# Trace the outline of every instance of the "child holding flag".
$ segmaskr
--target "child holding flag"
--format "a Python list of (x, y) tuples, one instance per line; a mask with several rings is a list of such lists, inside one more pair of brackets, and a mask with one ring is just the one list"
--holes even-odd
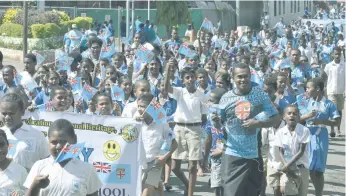
[[(137, 98), (137, 111), (135, 115), (135, 119), (142, 121), (141, 134), (143, 142), (143, 146), (145, 151), (146, 157), (146, 162), (147, 168), (143, 170), (143, 177), (142, 181), (144, 190), (143, 188), (142, 196), (151, 196), (155, 188), (160, 188), (160, 192), (162, 189), (161, 178), (162, 168), (165, 164), (167, 160), (175, 150), (177, 147), (174, 134), (169, 127), (167, 123), (163, 123), (161, 124), (154, 121), (154, 119), (145, 111), (154, 98), (153, 94), (146, 93)], [(161, 193), (163, 195), (162, 191)]]
[(48, 146), (51, 156), (42, 160), (36, 162), (30, 172), (24, 184), (27, 189), (27, 195), (32, 196), (55, 195), (94, 196), (98, 196), (98, 190), (103, 186), (93, 166), (78, 159), (77, 157), (79, 153), (75, 153), (77, 156), (58, 162), (57, 161), (58, 155), (65, 151), (65, 155), (72, 154), (73, 150), (81, 152), (82, 148), (74, 148), (70, 147), (68, 151), (66, 143), (71, 144), (76, 144), (77, 138), (72, 124), (68, 120), (62, 119), (58, 119), (48, 128), (48, 136), (49, 144)]

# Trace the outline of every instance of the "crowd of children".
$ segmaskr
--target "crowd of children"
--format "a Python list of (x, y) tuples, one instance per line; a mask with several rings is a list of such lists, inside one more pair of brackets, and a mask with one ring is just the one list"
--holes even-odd
[[(102, 185), (91, 165), (76, 159), (55, 163), (55, 159), (66, 143), (75, 144), (78, 139), (71, 122), (61, 119), (57, 120), (50, 126), (47, 139), (39, 132), (33, 130), (21, 120), (29, 117), (34, 110), (56, 112), (71, 112), (80, 114), (120, 116), (140, 121), (144, 151), (146, 159), (143, 163), (143, 196), (150, 196), (157, 190), (161, 196), (172, 189), (169, 180), (172, 171), (185, 187), (184, 195), (193, 196), (197, 179), (210, 169), (210, 185), (216, 196), (246, 196), (265, 195), (267, 185), (273, 190), (275, 196), (286, 195), (306, 196), (310, 178), (317, 196), (322, 196), (328, 149), (328, 127), (331, 127), (330, 137), (341, 136), (340, 121), (344, 102), (345, 88), (344, 41), (341, 27), (331, 27), (336, 33), (328, 33), (321, 38), (317, 38), (318, 30), (309, 25), (298, 22), (285, 27), (285, 33), (282, 37), (265, 25), (258, 36), (248, 27), (242, 35), (234, 31), (224, 31), (224, 35), (217, 29), (202, 28), (198, 31), (195, 42), (185, 43), (179, 38), (177, 29), (173, 28), (171, 38), (164, 43), (146, 42), (140, 30), (135, 33), (133, 42), (125, 51), (105, 56), (101, 54), (110, 43), (91, 32), (87, 38), (87, 49), (81, 53), (74, 51), (50, 64), (38, 64), (37, 55), (28, 52), (24, 59), (25, 70), (21, 72), (11, 65), (1, 65), (0, 104), (0, 115), (3, 126), (0, 130), (0, 195), (53, 195), (81, 195), (96, 196)], [(159, 124), (145, 109), (155, 99), (166, 111), (167, 121)], [(70, 60), (69, 69), (63, 69), (58, 60), (65, 57)], [(160, 153), (161, 143), (169, 139), (169, 148), (164, 154)], [(181, 165), (187, 159), (189, 177), (184, 174)], [(153, 54), (152, 58), (143, 59), (138, 50)], [(12, 148), (14, 140), (17, 148)]]

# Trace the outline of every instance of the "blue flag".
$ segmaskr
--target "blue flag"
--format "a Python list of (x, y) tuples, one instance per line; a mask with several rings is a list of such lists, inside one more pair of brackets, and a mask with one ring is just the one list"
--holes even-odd
[(81, 91), (82, 89), (82, 84), (81, 77), (77, 77), (75, 78), (71, 78), (69, 81), (70, 84), (73, 91), (78, 92), (76, 91)]
[(191, 58), (195, 58), (193, 57), (197, 56), (197, 52), (189, 48), (187, 43), (182, 43), (184, 44), (181, 44), (178, 50), (179, 53), (185, 56)]
[(113, 164), (102, 162), (93, 162), (93, 165), (96, 170), (98, 174), (99, 179), (104, 183), (111, 184), (131, 184), (131, 165), (129, 164)]
[(54, 111), (52, 104), (50, 102), (36, 106), (36, 108), (40, 111)]
[(145, 47), (143, 46), (141, 46), (136, 50), (135, 55), (136, 57), (137, 55), (137, 61), (143, 63), (150, 63), (154, 57), (155, 55), (154, 53)]
[(14, 156), (16, 152), (16, 148), (19, 142), (19, 140), (14, 140), (8, 139), (9, 144), (8, 149), (8, 154), (7, 152), (8, 157), (12, 158)]
[(68, 57), (68, 56), (66, 53), (62, 55), (57, 58), (57, 66), (58, 70), (64, 70), (69, 71), (71, 68), (70, 67), (74, 60), (74, 58)]
[(71, 158), (77, 158), (81, 152), (85, 145), (85, 143), (70, 144), (66, 143), (66, 144), (59, 154), (57, 158), (56, 157), (56, 162), (58, 163)]
[(21, 83), (21, 82), (23, 78), (23, 76), (16, 71), (14, 71), (14, 81), (17, 86), (22, 84)]
[(99, 59), (100, 58), (111, 58), (116, 52), (114, 41), (111, 45), (102, 47), (101, 50)]
[(263, 82), (259, 75), (258, 74), (256, 70), (251, 67), (250, 66), (251, 80), (252, 82), (256, 83), (261, 87), (263, 88)]
[(41, 65), (45, 60), (45, 58), (36, 51), (35, 50), (31, 52), (36, 56), (37, 65)]
[(147, 106), (146, 111), (153, 119), (153, 121), (159, 124), (167, 123), (167, 118), (165, 109), (160, 105), (161, 104), (154, 100)]
[(116, 85), (112, 85), (111, 90), (111, 94), (113, 102), (114, 101), (124, 101), (125, 99), (125, 94), (123, 90), (117, 86)]
[(30, 79), (28, 80), (22, 81), (22, 86), (26, 91), (31, 92), (36, 88), (38, 87), (38, 86), (35, 80), (34, 79)]
[(94, 95), (95, 95), (97, 91), (98, 90), (94, 88), (87, 84), (86, 83), (83, 87), (81, 95), (85, 101), (87, 101), (91, 100)]
[(111, 33), (108, 28), (104, 28), (103, 27), (102, 32), (98, 37), (103, 40), (107, 41), (107, 40), (111, 35)]
[(201, 26), (201, 28), (203, 28), (210, 32), (213, 32), (213, 25), (211, 21), (210, 21), (206, 18), (205, 18)]

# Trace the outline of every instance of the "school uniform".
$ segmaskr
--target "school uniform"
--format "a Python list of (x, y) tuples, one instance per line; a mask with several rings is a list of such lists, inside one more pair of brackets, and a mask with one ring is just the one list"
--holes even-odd
[(99, 190), (103, 186), (94, 168), (91, 164), (84, 162), (78, 159), (72, 159), (62, 168), (59, 163), (56, 162), (54, 158), (51, 155), (50, 157), (37, 161), (32, 168), (29, 173), (23, 186), (29, 189), (37, 175), (49, 175), (50, 184), (45, 188), (40, 190), (39, 196), (56, 196), (60, 195), (69, 196), (84, 196), (88, 194), (91, 194)]
[(153, 186), (157, 188), (161, 180), (162, 167), (157, 167), (155, 164), (156, 157), (160, 155), (160, 150), (162, 145), (164, 141), (171, 142), (175, 138), (174, 134), (169, 127), (168, 124), (158, 124), (154, 122), (148, 125), (144, 122), (142, 122), (141, 130), (141, 134), (143, 143), (143, 147), (145, 151), (146, 162), (147, 168), (143, 170), (143, 180), (145, 184)]
[(135, 102), (128, 103), (127, 106), (126, 104), (123, 110), (121, 117), (122, 115), (122, 117), (133, 118), (137, 110), (137, 101), (133, 101)]
[(338, 111), (342, 111), (344, 107), (344, 98), (343, 94), (345, 93), (345, 65), (343, 61), (340, 61), (340, 63), (335, 63), (333, 60), (331, 63), (327, 64), (324, 70), (328, 78), (327, 85), (327, 89), (326, 87), (328, 99), (332, 101), (336, 106)]
[[(309, 154), (308, 145), (310, 142), (310, 132), (308, 128), (298, 123), (294, 131), (293, 132), (289, 131), (287, 125), (284, 127), (278, 130), (275, 137), (274, 146), (279, 147), (284, 149), (284, 156), (286, 163), (292, 159), (294, 155), (296, 155), (299, 151), (301, 144), (307, 144), (304, 153), (301, 158), (296, 161), (294, 165), (292, 165), (289, 169), (301, 176), (297, 178), (287, 175), (284, 173), (279, 174), (279, 182), (281, 187), (285, 187), (285, 191), (284, 195), (292, 195), (307, 196), (308, 192), (309, 180)], [(284, 165), (280, 164), (280, 169)]]
[(205, 104), (207, 103), (207, 98), (203, 92), (197, 90), (193, 93), (189, 93), (186, 88), (173, 87), (173, 92), (170, 96), (177, 101), (177, 108), (174, 116), (174, 120), (176, 124), (174, 131), (178, 145), (177, 149), (175, 151), (172, 155), (172, 159), (187, 160), (185, 159), (196, 161), (201, 159), (201, 115), (207, 114), (208, 110)]
[(16, 164), (13, 160), (4, 171), (0, 171), (0, 195), (2, 195), (6, 196), (16, 192), (22, 195), (23, 195), (25, 190), (24, 189), (23, 184), (28, 174), (25, 168), (17, 163)]
[(41, 132), (33, 129), (29, 126), (24, 123), (24, 124), (13, 133), (6, 127), (2, 127), (6, 134), (10, 144), (11, 144), (11, 150), (9, 150), (8, 157), (13, 159), (13, 161), (21, 165), (26, 169), (30, 170), (34, 163), (39, 160), (43, 159), (49, 156), (48, 145), (47, 140)]

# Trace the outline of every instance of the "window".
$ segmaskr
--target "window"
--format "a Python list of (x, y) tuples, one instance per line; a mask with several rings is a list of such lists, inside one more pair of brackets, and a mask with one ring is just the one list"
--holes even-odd
[(293, 13), (293, 1), (290, 1), (291, 9), (290, 8), (290, 13)]
[(281, 6), (282, 3), (281, 2), (283, 1), (279, 0), (278, 7), (279, 5), (279, 15), (281, 15), (281, 8), (282, 4)]
[(274, 0), (274, 16), (277, 16), (277, 5), (276, 0)]
[(299, 1), (297, 2), (298, 6), (298, 12), (300, 12), (300, 6), (301, 2)]
[(283, 14), (285, 14), (286, 9), (285, 0), (283, 2)]
[(296, 10), (297, 6), (296, 8), (297, 1), (295, 0), (294, 3), (294, 13), (296, 13), (297, 9)]

